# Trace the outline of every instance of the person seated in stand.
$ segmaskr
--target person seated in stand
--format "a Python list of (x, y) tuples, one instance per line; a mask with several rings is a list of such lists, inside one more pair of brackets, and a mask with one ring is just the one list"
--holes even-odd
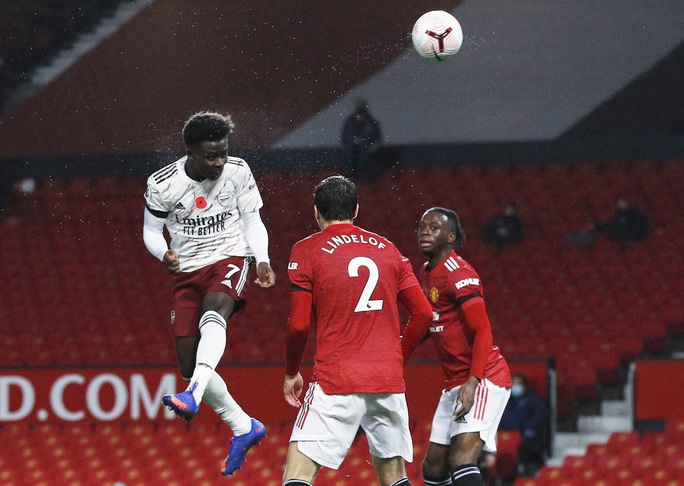
[(511, 396), (504, 411), (499, 428), (503, 430), (519, 430), (521, 435), (521, 441), (519, 446), (517, 471), (519, 476), (533, 477), (545, 463), (548, 446), (549, 422), (550, 415), (548, 404), (536, 391), (529, 387), (526, 377), (520, 374), (513, 374), (512, 381)]
[(592, 233), (596, 235), (600, 234), (604, 234), (624, 246), (630, 242), (643, 240), (647, 237), (649, 229), (648, 220), (645, 214), (638, 209), (631, 206), (625, 198), (619, 198), (615, 207), (615, 212), (611, 218), (603, 222), (595, 224), (591, 229)]
[(501, 214), (494, 216), (486, 225), (484, 229), (484, 238), (486, 243), (496, 244), (500, 250), (503, 246), (520, 243), (524, 235), (524, 223), (517, 213), (517, 207), (515, 203), (507, 203)]

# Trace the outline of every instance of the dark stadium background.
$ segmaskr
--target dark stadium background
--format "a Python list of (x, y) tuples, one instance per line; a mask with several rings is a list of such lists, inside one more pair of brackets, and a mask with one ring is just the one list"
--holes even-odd
[[(469, 239), (463, 253), (482, 274), (495, 340), (515, 370), (524, 371), (554, 406), (552, 456), (538, 479), (515, 478), (513, 463), (519, 435), (500, 432), (499, 480), (518, 485), (579, 484), (602, 480), (606, 484), (677, 484), (684, 479), (684, 396), (675, 380), (682, 375), (684, 240), (684, 7), (678, 2), (557, 2), (435, 1), (428, 8), (451, 10), (462, 23), (466, 40), (460, 54), (446, 64), (428, 64), (412, 52), (408, 32), (427, 5), (351, 0), (342, 4), (158, 0), (147, 2), (118, 1), (33, 0), (0, 6), (0, 98), (0, 283), (0, 481), (4, 484), (214, 484), (230, 438), (208, 411), (192, 427), (162, 417), (134, 419), (128, 411), (113, 419), (98, 419), (89, 409), (81, 419), (62, 420), (48, 404), (56, 379), (75, 379), (64, 390), (69, 411), (82, 407), (89, 382), (112, 374), (111, 385), (138, 373), (149, 380), (176, 371), (167, 321), (169, 280), (141, 242), (143, 195), (146, 175), (183, 153), (179, 131), (188, 115), (203, 108), (232, 113), (237, 126), (230, 150), (248, 161), (260, 185), (278, 285), (270, 293), (251, 287), (248, 312), (231, 323), (222, 370), (238, 402), (261, 412), (270, 437), (252, 452), (232, 483), (278, 485), (293, 412), (280, 396), (288, 297), (286, 265), (290, 245), (314, 230), (310, 193), (321, 177), (346, 171), (337, 133), (355, 98), (364, 97), (381, 124), (387, 140), (377, 180), (359, 182), (361, 209), (358, 224), (389, 236), (417, 267), (422, 261), (413, 237), (422, 210), (437, 204), (457, 210)], [(420, 465), (429, 436), (430, 413), (439, 394), (440, 376), (429, 343), (420, 348), (407, 370), (417, 460), (408, 467), (413, 484), (421, 484)], [(650, 233), (646, 241), (623, 248), (602, 238), (592, 247), (570, 244), (567, 236), (609, 216), (618, 197), (625, 197), (649, 216)], [(112, 17), (122, 5), (138, 9), (129, 21), (95, 44), (46, 85), (31, 84), (32, 75)], [(516, 201), (528, 228), (523, 243), (500, 252), (482, 243), (481, 228), (507, 201)], [(362, 485), (374, 483), (364, 438), (360, 436), (340, 472), (323, 472), (317, 484)], [(101, 410), (116, 408), (116, 395), (107, 384), (101, 388)], [(19, 384), (29, 381), (36, 388), (36, 404), (23, 415), (27, 392)], [(620, 409), (617, 417), (606, 417), (609, 403)]]

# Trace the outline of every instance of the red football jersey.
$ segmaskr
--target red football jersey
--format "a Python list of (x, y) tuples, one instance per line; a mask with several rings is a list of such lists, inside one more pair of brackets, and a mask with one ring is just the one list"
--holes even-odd
[(401, 393), (405, 391), (397, 298), (399, 292), (419, 284), (408, 261), (389, 240), (351, 224), (332, 224), (324, 230), (296, 243), (292, 249), (288, 273), (292, 284), (312, 293), (316, 327), (317, 348), (315, 357), (314, 378), (327, 394), (368, 393)]
[[(422, 288), (433, 308), (433, 321), (430, 327), (430, 332), (445, 375), (447, 390), (464, 383), (470, 375), (470, 366), (472, 358), (474, 334), (462, 316), (461, 309), (478, 302), (482, 301), (483, 287), (479, 276), (472, 266), (452, 251), (447, 258), (432, 270), (427, 271), (427, 263), (423, 265), (418, 277)], [(483, 376), (499, 386), (512, 386), (509, 368), (498, 347), (493, 345), (490, 350)]]

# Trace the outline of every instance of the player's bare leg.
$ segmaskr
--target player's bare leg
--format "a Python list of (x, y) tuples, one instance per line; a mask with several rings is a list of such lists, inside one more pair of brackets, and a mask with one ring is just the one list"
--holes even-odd
[(456, 486), (484, 486), (484, 482), (477, 465), (484, 444), (480, 436), (479, 432), (469, 432), (452, 437), (449, 458), (451, 469), (452, 484)]
[(289, 486), (300, 486), (304, 484), (312, 484), (320, 471), (321, 466), (299, 451), (297, 447), (297, 442), (289, 442), (285, 471), (283, 477), (283, 484)]
[(196, 362), (197, 347), (201, 336), (197, 335), (195, 336), (175, 336), (174, 341), (175, 349), (177, 361), (180, 369), (181, 375), (189, 382), (194, 370)]
[(391, 458), (380, 458), (372, 455), (372, 463), (380, 484), (382, 486), (411, 486), (406, 474), (405, 463), (403, 457), (399, 456)]
[(449, 454), (450, 446), (430, 442), (428, 450), (424, 459), (422, 467), (423, 471), (423, 478), (426, 486), (451, 486), (451, 482), (449, 460)]

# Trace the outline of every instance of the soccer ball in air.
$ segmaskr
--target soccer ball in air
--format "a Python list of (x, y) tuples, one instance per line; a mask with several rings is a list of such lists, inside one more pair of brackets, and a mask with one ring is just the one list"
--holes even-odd
[(433, 61), (446, 61), (455, 55), (459, 50), (462, 44), (463, 39), (463, 35), (461, 27), (457, 19), (447, 12), (438, 10), (425, 13), (418, 19), (414, 25), (412, 33), (412, 40), (415, 50), (424, 58)]

